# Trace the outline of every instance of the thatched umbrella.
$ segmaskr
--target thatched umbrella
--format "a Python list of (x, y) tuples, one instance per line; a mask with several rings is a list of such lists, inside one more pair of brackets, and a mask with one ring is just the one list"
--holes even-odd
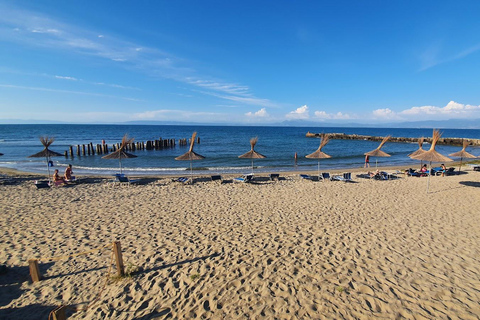
[(50, 173), (49, 166), (50, 158), (56, 156), (62, 156), (62, 154), (56, 152), (49, 149), (49, 146), (55, 141), (55, 137), (42, 136), (38, 138), (44, 147), (42, 151), (35, 154), (28, 156), (31, 157), (41, 157), (41, 158), (45, 157), (46, 159), (47, 164), (48, 176), (49, 182), (50, 180)]
[(242, 158), (244, 158), (251, 159), (252, 165), (252, 172), (253, 174), (254, 166), (254, 159), (258, 159), (265, 158), (267, 157), (259, 153), (254, 150), (254, 146), (255, 146), (258, 140), (258, 137), (250, 138), (251, 150), (246, 153), (239, 156), (237, 157)]
[(432, 142), (429, 150), (425, 152), (412, 157), (411, 158), (419, 160), (428, 161), (429, 161), (430, 165), (430, 166), (427, 183), (427, 192), (428, 194), (431, 169), (431, 163), (434, 162), (446, 162), (453, 161), (453, 160), (439, 153), (435, 150), (436, 143), (440, 139), (441, 135), (441, 134), (438, 130), (434, 129), (433, 131)]
[[(418, 141), (419, 148), (415, 151), (409, 154), (408, 153), (408, 157), (412, 158), (418, 155), (426, 152), (427, 151), (423, 149), (423, 143), (425, 139), (424, 137), (420, 137)], [(422, 160), (421, 162), (421, 167), (422, 165)]]
[(318, 159), (318, 175), (320, 178), (320, 159), (331, 158), (331, 156), (321, 151), (321, 150), (329, 141), (329, 136), (325, 134), (321, 134), (320, 146), (319, 147), (315, 152), (306, 156), (306, 158), (313, 159)]
[(190, 162), (190, 168), (191, 176), (193, 176), (192, 165), (192, 160), (200, 160), (205, 158), (205, 157), (194, 152), (193, 149), (194, 144), (196, 135), (198, 133), (194, 132), (192, 135), (192, 138), (191, 138), (189, 151), (184, 154), (180, 156), (175, 158), (175, 160), (184, 160), (182, 161), (189, 160)]
[[(375, 149), (369, 152), (364, 153), (364, 155), (367, 155), (371, 157), (390, 157), (390, 155), (381, 150), (382, 146), (388, 141), (391, 136), (385, 136), (379, 146)], [(377, 167), (377, 158), (376, 160), (376, 169)]]
[(132, 158), (136, 158), (137, 156), (126, 152), (125, 150), (127, 146), (128, 145), (134, 142), (134, 138), (128, 138), (128, 137), (126, 133), (122, 139), (122, 142), (120, 148), (114, 152), (102, 157), (102, 159), (119, 159), (120, 173), (122, 173), (122, 164), (121, 160), (123, 159)]
[(461, 169), (463, 158), (475, 158), (477, 157), (465, 151), (466, 147), (469, 145), (468, 141), (464, 140), (463, 141), (463, 146), (462, 150), (455, 153), (449, 154), (449, 156), (456, 157), (460, 157), (461, 159), (459, 170), (460, 171)]

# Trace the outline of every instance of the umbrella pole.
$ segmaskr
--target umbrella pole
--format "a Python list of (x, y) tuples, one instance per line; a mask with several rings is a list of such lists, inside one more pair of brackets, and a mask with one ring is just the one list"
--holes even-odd
[(46, 157), (47, 163), (48, 178), (49, 183), (51, 180), (51, 179), (49, 167), (49, 158), (48, 156)]
[(252, 157), (252, 173), (253, 175), (254, 165), (254, 161)]
[(428, 172), (427, 187), (426, 193), (428, 193), (429, 189), (429, 185), (431, 173), (431, 160), (430, 162), (430, 167)]
[(318, 161), (318, 177), (320, 177), (320, 161)]
[(190, 160), (190, 164), (191, 178), (193, 182), (193, 172), (192, 169), (193, 171), (192, 166), (192, 160)]
[(463, 157), (461, 157), (460, 168), (459, 166), (459, 171), (461, 171), (461, 169)]
[(121, 156), (119, 159), (120, 170), (120, 174), (122, 174), (122, 169)]

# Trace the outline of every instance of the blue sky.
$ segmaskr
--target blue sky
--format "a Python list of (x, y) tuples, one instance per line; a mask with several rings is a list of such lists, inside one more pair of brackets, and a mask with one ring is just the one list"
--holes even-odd
[(114, 123), (137, 120), (213, 123), (266, 124), (299, 119), (322, 122), (354, 122), (438, 120), (480, 118), (480, 1), (155, 1), (118, 1), (113, 3), (100, 1), (0, 1), (0, 119), (50, 120), (89, 123), (103, 122)]

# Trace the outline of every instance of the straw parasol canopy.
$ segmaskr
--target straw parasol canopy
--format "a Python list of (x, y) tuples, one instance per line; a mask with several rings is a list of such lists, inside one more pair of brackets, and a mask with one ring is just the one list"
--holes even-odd
[[(438, 130), (434, 129), (433, 132), (432, 138), (432, 142), (429, 150), (425, 152), (412, 157), (410, 158), (414, 159), (426, 161), (429, 161), (430, 165), (429, 173), (431, 172), (431, 163), (434, 162), (448, 162), (453, 161), (453, 160), (439, 153), (435, 150), (436, 143), (437, 143), (441, 136), (441, 134)], [(427, 188), (427, 194), (429, 189), (430, 173), (429, 175), (428, 173)]]
[(58, 156), (64, 156), (61, 154), (56, 152), (49, 149), (49, 146), (55, 141), (55, 137), (42, 136), (38, 138), (44, 147), (42, 151), (35, 154), (28, 156), (31, 157), (37, 157), (41, 158), (45, 157), (46, 159), (47, 164), (48, 176), (49, 182), (50, 180), (50, 175), (49, 162), (51, 157)]
[[(391, 136), (385, 136), (379, 146), (375, 149), (369, 152), (364, 153), (364, 155), (367, 155), (371, 157), (389, 157), (391, 156), (387, 153), (381, 150), (381, 149), (385, 143), (389, 140)], [(377, 166), (377, 158), (376, 160), (376, 168)]]
[(193, 175), (192, 166), (192, 161), (195, 160), (200, 160), (205, 158), (205, 157), (194, 152), (193, 149), (194, 144), (196, 135), (198, 133), (194, 132), (193, 131), (192, 137), (190, 142), (190, 146), (189, 151), (182, 155), (175, 158), (175, 160), (187, 161), (188, 159), (190, 162), (190, 169), (191, 175)]
[[(423, 149), (423, 143), (425, 139), (424, 137), (420, 137), (418, 141), (419, 148), (415, 151), (409, 154), (408, 153), (408, 157), (412, 158), (413, 157), (426, 152), (427, 151)], [(422, 160), (421, 162), (421, 167), (422, 165)]]
[(331, 157), (331, 156), (321, 151), (321, 150), (329, 141), (329, 136), (326, 134), (321, 134), (320, 139), (320, 145), (319, 147), (315, 152), (310, 154), (306, 156), (306, 158), (313, 159), (318, 159), (318, 176), (320, 176), (320, 159), (332, 158)]
[(465, 151), (466, 148), (469, 144), (469, 142), (465, 140), (463, 140), (463, 146), (462, 150), (455, 153), (449, 154), (449, 156), (456, 157), (460, 157), (461, 159), (459, 170), (460, 171), (461, 169), (463, 158), (475, 158), (477, 157)]
[(407, 155), (412, 158), (427, 151), (423, 149), (423, 143), (425, 139), (426, 138), (422, 137), (418, 139), (418, 142), (419, 148), (415, 151)]
[(126, 152), (125, 150), (128, 144), (129, 144), (133, 143), (134, 139), (135, 138), (128, 138), (127, 134), (126, 133), (122, 139), (122, 142), (120, 148), (114, 152), (102, 157), (102, 159), (119, 159), (120, 173), (122, 173), (122, 164), (121, 160), (123, 159), (132, 158), (136, 158), (137, 156)]
[(237, 157), (242, 158), (251, 159), (252, 163), (252, 172), (253, 174), (254, 164), (253, 166), (254, 160), (254, 159), (258, 159), (265, 158), (267, 157), (255, 151), (254, 148), (258, 140), (258, 137), (256, 137), (250, 139), (251, 150), (246, 153), (239, 156)]
[(433, 130), (432, 142), (429, 150), (423, 153), (419, 154), (415, 156), (411, 156), (412, 159), (414, 159), (432, 162), (446, 162), (453, 161), (453, 160), (439, 153), (435, 150), (436, 143), (437, 143), (441, 136), (441, 133), (437, 130)]

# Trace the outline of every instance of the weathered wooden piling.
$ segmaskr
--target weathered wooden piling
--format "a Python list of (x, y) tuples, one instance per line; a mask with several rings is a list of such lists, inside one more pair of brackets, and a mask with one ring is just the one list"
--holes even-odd
[(73, 151), (73, 146), (71, 146), (69, 147), (70, 155), (73, 159), (74, 156)]

